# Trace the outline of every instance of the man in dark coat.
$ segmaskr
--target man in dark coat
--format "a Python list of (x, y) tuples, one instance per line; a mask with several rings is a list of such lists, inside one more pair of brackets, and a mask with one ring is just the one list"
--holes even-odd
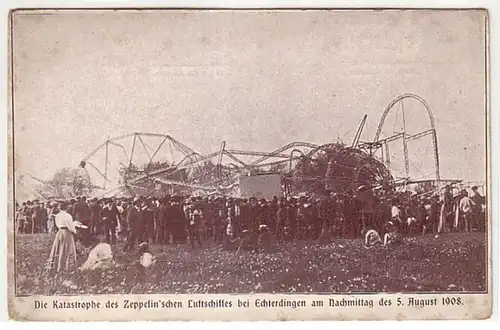
[(120, 215), (116, 205), (111, 199), (106, 201), (106, 204), (102, 211), (102, 215), (107, 243), (110, 244), (116, 244), (116, 231)]
[(36, 201), (36, 203), (33, 207), (32, 220), (33, 218), (32, 227), (32, 233), (38, 233), (43, 231), (41, 231), (42, 213), (42, 208), (40, 205), (39, 201)]
[(101, 220), (100, 215), (101, 217), (101, 207), (99, 202), (97, 198), (95, 198), (91, 201), (90, 208), (90, 224), (89, 229), (91, 233), (101, 234), (103, 230), (100, 228)]
[(68, 211), (66, 212), (73, 216), (73, 218), (75, 217), (74, 210), (74, 206), (76, 202), (75, 199), (70, 199), (70, 202), (68, 206), (66, 211)]
[(127, 214), (127, 221), (126, 221), (128, 228), (128, 235), (126, 243), (124, 247), (124, 252), (132, 251), (134, 247), (135, 242), (142, 239), (141, 235), (144, 227), (140, 206), (141, 203), (140, 200), (134, 200), (133, 207), (130, 207)]
[(74, 219), (81, 222), (85, 225), (89, 226), (90, 224), (90, 209), (87, 203), (86, 198), (85, 196), (82, 197), (77, 199), (77, 201), (74, 205), (73, 209)]
[(142, 209), (142, 217), (144, 224), (143, 235), (143, 241), (151, 243), (155, 243), (155, 210), (153, 206), (152, 200), (148, 198), (145, 202), (145, 204)]
[(479, 189), (476, 185), (472, 187), (473, 194), (471, 198), (474, 203), (474, 226), (477, 230), (481, 231), (485, 231), (486, 229), (486, 219), (485, 214), (483, 211), (483, 207), (486, 203), (485, 197), (483, 196), (479, 193)]
[(275, 228), (276, 237), (280, 240), (284, 238), (285, 234), (286, 219), (287, 215), (287, 210), (285, 204), (286, 202), (287, 201), (283, 200), (278, 203), (278, 208), (276, 212), (276, 230)]
[(156, 231), (155, 236), (157, 244), (167, 244), (169, 241), (169, 236), (167, 233), (166, 222), (167, 208), (168, 200), (165, 198), (159, 201), (159, 206), (156, 210), (155, 215), (156, 222), (155, 223), (156, 227)]

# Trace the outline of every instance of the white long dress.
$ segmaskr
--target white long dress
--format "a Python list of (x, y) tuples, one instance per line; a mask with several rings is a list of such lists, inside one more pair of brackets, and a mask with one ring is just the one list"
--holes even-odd
[(62, 270), (68, 270), (71, 263), (76, 263), (76, 249), (75, 240), (73, 235), (76, 234), (76, 229), (71, 215), (62, 209), (55, 217), (54, 222), (58, 229), (58, 230), (51, 249), (48, 262), (48, 267), (51, 269), (55, 268), (56, 272), (60, 272)]

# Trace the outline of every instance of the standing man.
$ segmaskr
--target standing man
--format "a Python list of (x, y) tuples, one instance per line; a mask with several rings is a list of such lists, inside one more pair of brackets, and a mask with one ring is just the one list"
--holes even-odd
[(455, 228), (462, 229), (466, 232), (470, 232), (472, 228), (471, 228), (473, 223), (474, 215), (475, 205), (471, 198), (469, 198), (466, 190), (462, 190), (461, 194), (461, 198), (458, 205), (456, 218), (455, 223)]
[(23, 232), (26, 234), (31, 233), (33, 233), (33, 210), (32, 203), (31, 201), (27, 201), (27, 205), (25, 211), (25, 215), (24, 228)]
[(42, 212), (42, 208), (39, 201), (37, 199), (33, 208), (33, 213), (32, 220), (33, 218), (32, 227), (32, 233), (37, 233), (41, 232)]
[(286, 212), (287, 212), (285, 204), (286, 202), (284, 199), (279, 202), (277, 211), (276, 212), (276, 219), (277, 217), (276, 224), (276, 228), (275, 230), (276, 236), (278, 240), (282, 240), (285, 236), (286, 216)]
[(97, 198), (95, 198), (91, 201), (90, 208), (90, 224), (89, 229), (90, 233), (101, 234), (102, 234), (102, 229), (100, 228), (101, 222), (101, 207), (99, 202)]
[(155, 237), (155, 211), (152, 202), (151, 198), (147, 198), (145, 202), (145, 204), (142, 209), (142, 218), (144, 222), (144, 231), (143, 240), (146, 242), (150, 243), (154, 243)]
[(90, 209), (87, 203), (86, 197), (84, 196), (82, 197), (77, 199), (77, 201), (74, 206), (73, 210), (75, 221), (79, 221), (88, 227), (89, 227), (90, 223)]
[(107, 244), (116, 244), (116, 231), (119, 219), (119, 214), (118, 210), (116, 206), (111, 199), (108, 199), (102, 211), (102, 216), (106, 238)]
[(127, 215), (127, 221), (126, 221), (128, 228), (128, 235), (126, 243), (123, 250), (125, 252), (132, 251), (134, 247), (135, 242), (142, 239), (141, 235), (143, 228), (143, 223), (141, 211), (140, 207), (141, 201), (138, 199), (134, 199), (133, 206), (129, 208)]
[(440, 217), (438, 227), (438, 233), (442, 233), (444, 232), (451, 231), (451, 227), (452, 221), (449, 220), (453, 217), (453, 206), (454, 202), (453, 197), (451, 190), (451, 187), (446, 187), (443, 193), (442, 199), (442, 203), (440, 213)]
[(23, 233), (24, 231), (25, 214), (26, 210), (26, 202), (23, 202), (21, 207), (20, 207), (17, 209), (15, 221), (17, 230), (19, 234)]
[(74, 218), (74, 207), (75, 203), (79, 200), (79, 198), (78, 196), (76, 202), (75, 199), (70, 199), (70, 201), (66, 211)]
[(474, 186), (470, 189), (472, 189), (473, 195), (471, 198), (475, 205), (474, 214), (474, 219), (476, 228), (480, 231), (485, 231), (486, 227), (486, 223), (485, 218), (483, 211), (483, 207), (481, 206), (485, 205), (485, 198), (479, 193), (478, 188), (477, 186)]
[(203, 218), (203, 214), (200, 205), (194, 205), (190, 211), (189, 215), (190, 217), (188, 228), (189, 237), (189, 241), (191, 248), (195, 247), (196, 242), (201, 249), (202, 246), (201, 239), (200, 230), (202, 226)]
[(162, 198), (164, 199), (159, 200), (159, 205), (157, 209), (156, 210), (155, 215), (156, 223), (155, 221), (156, 231), (156, 235), (155, 239), (158, 244), (166, 244), (167, 241), (166, 236), (166, 224), (165, 220), (166, 210), (168, 201), (166, 198)]

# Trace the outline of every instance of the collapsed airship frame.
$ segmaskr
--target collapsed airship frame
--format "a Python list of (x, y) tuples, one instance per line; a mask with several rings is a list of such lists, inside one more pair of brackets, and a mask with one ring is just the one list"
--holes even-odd
[[(306, 142), (293, 142), (269, 152), (229, 149), (223, 141), (219, 150), (208, 154), (202, 155), (169, 135), (137, 132), (107, 140), (83, 159), (77, 169), (75, 177), (80, 183), (86, 181), (94, 188), (91, 193), (82, 188), (75, 194), (110, 195), (159, 195), (167, 193), (232, 194), (240, 177), (270, 174), (280, 175), (284, 194), (313, 193), (328, 191), (344, 192), (353, 190), (360, 186), (373, 189), (394, 190), (397, 185), (410, 180), (409, 167), (410, 158), (407, 151), (407, 142), (427, 136), (432, 138), (435, 169), (435, 182), (440, 181), (437, 139), (433, 116), (429, 106), (422, 98), (413, 94), (404, 94), (394, 99), (383, 112), (374, 140), (367, 142), (359, 141), (366, 121), (364, 117), (351, 144), (338, 142), (319, 145)], [(380, 133), (387, 115), (395, 105), (408, 97), (422, 103), (429, 117), (429, 129), (413, 134), (409, 134), (404, 130), (381, 140)], [(402, 140), (404, 162), (407, 176), (403, 178), (395, 178), (391, 173), (389, 165), (391, 160), (388, 148), (388, 143), (397, 140)], [(119, 180), (112, 183), (108, 174), (113, 170), (108, 157), (110, 148), (118, 148), (123, 157), (118, 170)], [(169, 151), (178, 153), (182, 156), (176, 161), (160, 157), (160, 150), (169, 145)], [(93, 163), (93, 158), (98, 152), (105, 153), (105, 162), (99, 166)], [(139, 149), (143, 149), (144, 159), (137, 159), (134, 155)], [(144, 140), (153, 138), (158, 141), (150, 145)], [(131, 147), (124, 147), (126, 139)], [(102, 185), (95, 183), (102, 180)]]

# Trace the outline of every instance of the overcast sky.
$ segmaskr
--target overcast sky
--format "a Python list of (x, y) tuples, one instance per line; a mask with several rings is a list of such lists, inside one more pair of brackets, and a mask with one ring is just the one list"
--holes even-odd
[[(383, 110), (392, 99), (403, 93), (416, 93), (428, 102), (434, 114), (439, 144), (442, 177), (485, 181), (485, 68), (484, 15), (478, 11), (392, 11), (341, 11), (234, 12), (154, 11), (150, 12), (65, 12), (45, 14), (17, 13), (14, 20), (15, 132), (16, 170), (48, 180), (59, 167), (74, 167), (98, 145), (108, 138), (136, 131), (169, 134), (200, 153), (217, 151), (222, 140), (228, 141), (228, 148), (269, 151), (293, 141), (306, 141), (320, 144), (332, 142), (339, 136), (350, 142), (364, 114), (368, 117), (362, 140), (372, 140)], [(428, 120), (423, 107), (409, 101), (406, 122), (409, 131), (416, 132), (428, 128)], [(384, 130), (386, 136), (398, 130), (398, 111), (394, 111), (395, 118), (387, 121)], [(413, 152), (414, 159), (432, 160), (428, 144)], [(432, 162), (420, 165), (425, 173), (433, 173)]]

